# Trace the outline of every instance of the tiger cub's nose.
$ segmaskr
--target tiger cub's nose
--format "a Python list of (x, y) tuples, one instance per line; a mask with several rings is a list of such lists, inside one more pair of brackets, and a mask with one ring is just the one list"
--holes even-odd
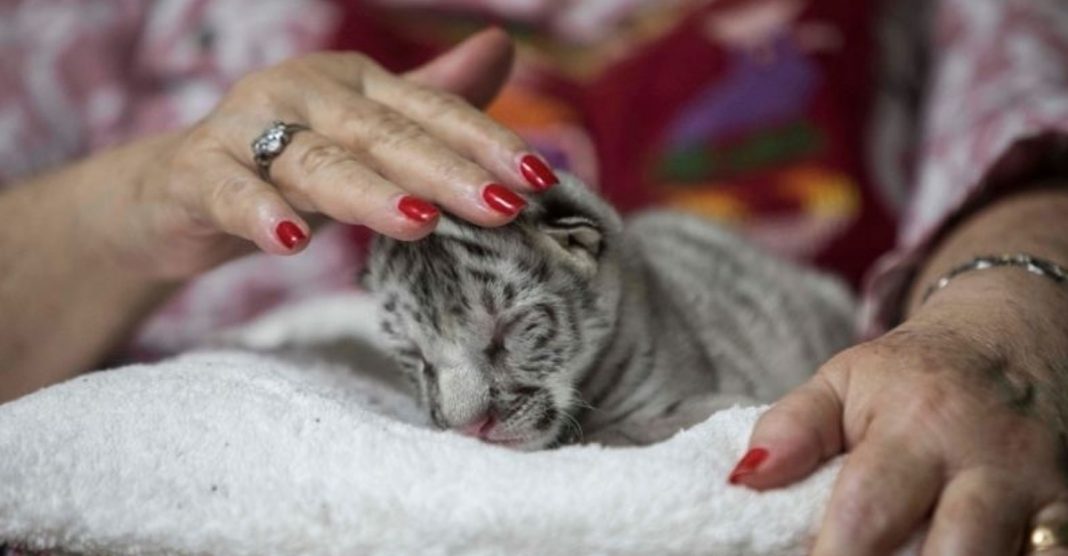
[(457, 430), (465, 435), (477, 438), (484, 439), (491, 433), (496, 424), (496, 417), (491, 413), (485, 413), (467, 424), (460, 427)]

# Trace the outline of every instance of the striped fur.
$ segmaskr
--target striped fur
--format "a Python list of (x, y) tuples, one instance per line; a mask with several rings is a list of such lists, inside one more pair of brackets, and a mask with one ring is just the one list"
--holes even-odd
[(852, 299), (836, 281), (765, 254), (705, 220), (673, 213), (648, 213), (628, 220), (625, 227), (615, 211), (571, 176), (565, 176), (561, 184), (533, 202), (515, 223), (501, 229), (483, 229), (451, 219), (443, 220), (434, 235), (412, 244), (379, 237), (373, 246), (366, 283), (381, 301), (382, 329), (435, 424), (444, 428), (460, 428), (489, 411), (497, 417), (496, 435), (502, 443), (525, 449), (543, 448), (579, 436), (607, 443), (647, 443), (657, 441), (727, 405), (771, 401), (808, 376), (821, 362), (850, 341)]

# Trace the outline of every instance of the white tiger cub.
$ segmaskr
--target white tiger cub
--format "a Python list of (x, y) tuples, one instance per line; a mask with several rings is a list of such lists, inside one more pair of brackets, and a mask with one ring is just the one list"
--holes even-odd
[(518, 449), (538, 449), (582, 439), (610, 444), (644, 444), (661, 440), (729, 405), (772, 401), (808, 377), (824, 360), (851, 342), (854, 301), (840, 282), (767, 254), (708, 221), (676, 213), (655, 211), (622, 221), (614, 209), (566, 173), (555, 188), (535, 199), (511, 225), (489, 230), (444, 217), (433, 235), (413, 243), (380, 237), (375, 240), (364, 281), (380, 301), (382, 330), (435, 425)]

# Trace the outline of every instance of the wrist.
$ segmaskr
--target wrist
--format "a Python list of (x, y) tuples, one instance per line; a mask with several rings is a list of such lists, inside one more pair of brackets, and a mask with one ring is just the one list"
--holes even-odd
[(934, 325), (956, 332), (1010, 360), (1033, 363), (1036, 358), (1060, 357), (1068, 361), (1068, 286), (1028, 272), (1020, 267), (1000, 267), (966, 273), (958, 276), (915, 309), (907, 322)]
[(951, 283), (953, 279), (963, 274), (1002, 267), (1014, 267), (1044, 278), (1058, 284), (1068, 283), (1068, 271), (1055, 262), (1025, 253), (1006, 254), (977, 256), (965, 263), (957, 265), (925, 288), (920, 299), (921, 304), (927, 300), (930, 296)]
[(167, 160), (176, 138), (176, 134), (165, 134), (139, 140), (93, 157), (76, 170), (82, 174), (77, 181), (78, 185), (70, 198), (77, 205), (73, 209), (80, 217), (80, 225), (71, 229), (81, 238), (87, 254), (97, 260), (113, 266), (129, 279), (141, 282), (170, 283), (155, 272), (155, 253), (165, 248), (166, 238), (158, 225), (169, 206), (154, 191), (166, 182)]

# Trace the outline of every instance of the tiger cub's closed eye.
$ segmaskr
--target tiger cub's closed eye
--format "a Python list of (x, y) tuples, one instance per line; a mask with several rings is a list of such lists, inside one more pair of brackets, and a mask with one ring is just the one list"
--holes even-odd
[(507, 354), (509, 340), (519, 332), (517, 328), (527, 317), (527, 313), (523, 313), (510, 317), (496, 325), (492, 336), (483, 353), (490, 363), (498, 363), (503, 356)]

